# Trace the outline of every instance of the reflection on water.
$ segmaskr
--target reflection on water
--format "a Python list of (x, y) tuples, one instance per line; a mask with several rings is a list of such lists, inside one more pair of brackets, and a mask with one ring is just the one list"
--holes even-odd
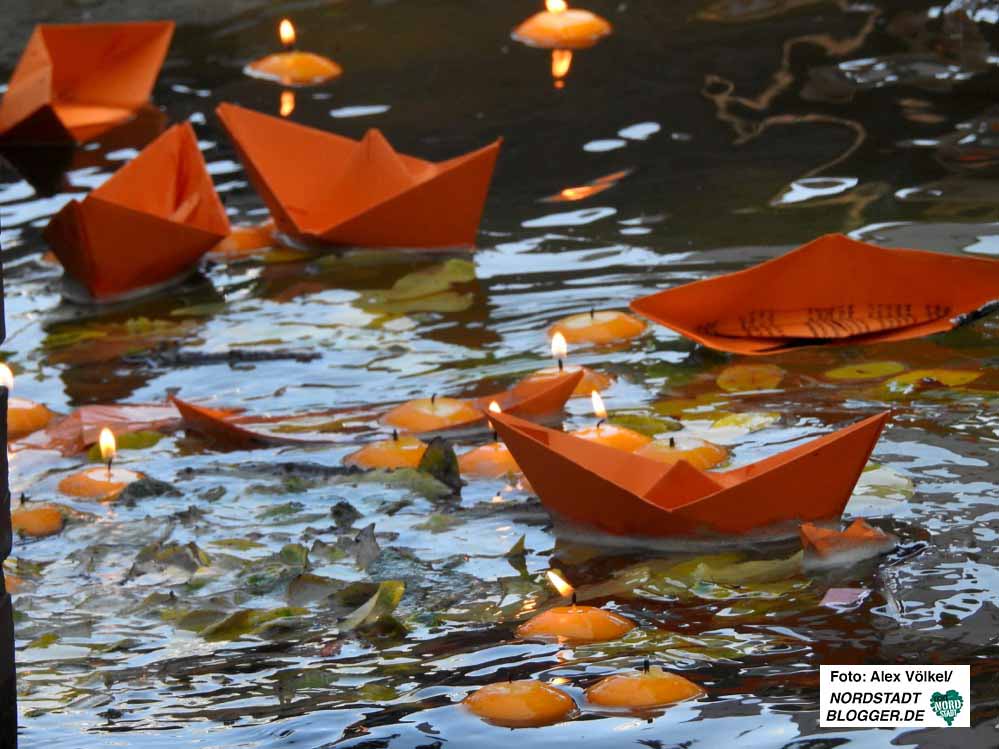
[[(999, 623), (999, 557), (995, 552), (996, 317), (932, 339), (860, 348), (799, 351), (765, 360), (783, 372), (778, 388), (728, 393), (717, 382), (732, 360), (656, 327), (624, 348), (572, 350), (570, 360), (616, 377), (605, 395), (612, 417), (711, 438), (732, 448), (732, 466), (751, 462), (886, 406), (894, 420), (847, 508), (903, 540), (890, 556), (820, 573), (786, 572), (795, 544), (744, 550), (601, 551), (557, 536), (538, 502), (505, 481), (471, 481), (456, 500), (424, 486), (342, 476), (339, 461), (362, 442), (387, 436), (377, 420), (384, 405), (415, 397), (493, 392), (550, 363), (544, 329), (565, 314), (625, 306), (634, 296), (760, 262), (825, 231), (843, 230), (881, 244), (990, 255), (999, 253), (995, 181), (996, 20), (988, 3), (768, 0), (588, 2), (615, 26), (615, 35), (574, 59), (570, 85), (554, 92), (537, 52), (508, 42), (508, 29), (532, 8), (496, 3), (303, 3), (207, 5), (176, 0), (181, 25), (155, 96), (169, 120), (191, 120), (233, 223), (259, 224), (266, 215), (213, 116), (218, 101), (229, 100), (354, 137), (378, 126), (407, 152), (437, 160), (503, 134), (505, 142), (475, 255), (436, 256), (358, 251), (326, 256), (279, 248), (253, 260), (215, 264), (170, 295), (114, 308), (78, 308), (59, 302), (59, 269), (44, 257), (40, 230), (65, 201), (100, 183), (156, 133), (114, 133), (78, 151), (3, 155), (0, 195), (9, 334), (2, 356), (16, 370), (18, 394), (64, 412), (85, 402), (161, 402), (169, 394), (247, 409), (250, 416), (336, 412), (320, 425), (332, 446), (224, 453), (181, 431), (120, 447), (119, 463), (173, 484), (178, 492), (105, 506), (58, 499), (55, 485), (87, 458), (21, 450), (12, 458), (12, 491), (66, 504), (72, 519), (60, 537), (16, 542), (9, 571), (21, 579), (16, 598), (22, 741), (45, 747), (224, 745), (258, 746), (508, 746), (512, 734), (477, 721), (456, 704), (471, 688), (508, 677), (559, 679), (576, 699), (597, 677), (650, 657), (704, 685), (710, 695), (648, 721), (585, 710), (577, 721), (513, 735), (526, 745), (644, 745), (872, 746), (931, 743), (920, 731), (824, 733), (817, 725), (819, 662), (972, 661), (976, 704), (967, 746), (995, 745), (994, 631)], [(555, 601), (543, 573), (556, 566), (596, 603), (612, 605), (641, 624), (623, 641), (569, 649), (513, 639), (517, 618)], [(291, 106), (279, 87), (242, 77), (241, 66), (273, 47), (274, 23), (287, 14), (348, 71), (335, 84), (297, 91)], [(341, 632), (342, 620), (384, 579), (406, 584), (393, 620), (357, 633)], [(724, 581), (724, 573), (753, 558), (785, 572), (764, 581)], [(1, 49), (5, 78), (29, 29), (17, 17)], [(871, 361), (888, 363), (884, 376), (843, 381), (827, 373)], [(569, 401), (568, 429), (593, 423), (586, 398)], [(941, 386), (939, 369), (981, 374), (959, 386)], [(317, 357), (306, 364), (277, 355), (290, 350)], [(100, 2), (87, 4), (95, 19), (116, 10)]]

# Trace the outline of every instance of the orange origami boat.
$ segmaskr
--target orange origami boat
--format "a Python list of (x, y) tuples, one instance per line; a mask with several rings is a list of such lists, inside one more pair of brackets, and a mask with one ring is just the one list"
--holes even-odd
[(147, 102), (167, 52), (174, 29), (173, 21), (155, 22), (47, 25), (36, 26), (9, 82), (7, 92), (0, 104), (0, 140), (20, 143), (86, 142), (129, 120), (137, 110)]
[(824, 558), (836, 554), (862, 552), (873, 555), (889, 550), (895, 546), (897, 539), (881, 530), (870, 525), (862, 519), (858, 518), (843, 531), (837, 529), (827, 528), (810, 523), (805, 523), (800, 526), (799, 533), (804, 552)]
[(44, 234), (69, 276), (81, 284), (95, 300), (108, 301), (165, 284), (193, 268), (203, 254), (229, 234), (229, 222), (210, 178), (192, 126), (185, 122), (166, 131), (81, 202), (71, 200), (50, 222)]
[(761, 461), (726, 472), (704, 472), (683, 461), (669, 465), (542, 427), (505, 414), (490, 414), (490, 419), (538, 496), (557, 520), (571, 528), (619, 536), (655, 539), (714, 536), (755, 536), (782, 537), (796, 534), (801, 521), (833, 520), (840, 516), (890, 414), (885, 412)]
[(10, 448), (14, 451), (27, 448), (32, 449), (57, 450), (64, 455), (74, 455), (97, 443), (102, 429), (108, 426), (117, 436), (138, 431), (170, 431), (180, 426), (180, 416), (176, 408), (169, 404), (122, 404), (118, 405), (86, 405), (76, 409), (66, 416), (50, 424), (44, 429), (27, 436), (11, 444)]
[(369, 130), (360, 142), (223, 102), (216, 111), (235, 145), (249, 178), (265, 202), (281, 232), (310, 242), (348, 246), (441, 249), (474, 245), (500, 142), (438, 164), (397, 153), (378, 130)]
[(728, 352), (751, 355), (770, 354), (804, 346), (899, 341), (947, 331), (999, 308), (999, 262), (917, 250), (883, 248), (839, 235), (826, 235), (790, 252), (752, 268), (680, 286), (632, 301), (631, 309), (706, 346)]

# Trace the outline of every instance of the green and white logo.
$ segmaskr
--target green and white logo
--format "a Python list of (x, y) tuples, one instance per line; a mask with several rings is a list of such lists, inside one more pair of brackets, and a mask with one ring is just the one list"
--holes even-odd
[(945, 720), (948, 726), (951, 726), (954, 720), (962, 710), (964, 705), (964, 701), (961, 695), (955, 690), (951, 689), (945, 693), (935, 692), (930, 696), (930, 705), (935, 714)]

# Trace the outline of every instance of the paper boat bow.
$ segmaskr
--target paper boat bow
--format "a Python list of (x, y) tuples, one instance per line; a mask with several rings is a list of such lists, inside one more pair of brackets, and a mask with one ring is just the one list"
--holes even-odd
[(141, 22), (137, 23), (42, 25), (36, 27), (15, 69), (0, 107), (0, 140), (19, 142), (85, 142), (129, 119), (137, 109), (147, 102), (168, 49), (174, 28), (174, 22)]
[(232, 105), (224, 102), (216, 109), (220, 120), (232, 139), (250, 179), (271, 212), (280, 231), (314, 242), (349, 246), (443, 248), (474, 245), (500, 142), (444, 162), (434, 163), (396, 153), (378, 130), (370, 130), (360, 142)]
[(650, 538), (693, 537), (709, 535), (736, 536), (749, 534), (794, 535), (799, 522), (839, 518), (890, 414), (885, 412), (761, 461), (726, 472), (704, 472), (683, 461), (668, 465), (543, 427), (505, 414), (491, 414), (490, 419), (543, 504), (559, 519), (576, 528), (595, 530), (611, 535)]
[(143, 150), (138, 156), (80, 202), (72, 201), (53, 217), (45, 231), (45, 236), (69, 275), (84, 285), (95, 299), (107, 299), (168, 281), (194, 266), (201, 256), (229, 233), (229, 223), (207, 170), (193, 130), (188, 122), (170, 128)]
[(826, 235), (790, 252), (749, 269), (687, 284), (632, 301), (631, 309), (706, 346), (728, 352), (751, 355), (774, 353), (808, 345), (873, 343), (904, 340), (946, 331), (993, 310), (999, 301), (999, 262), (917, 250), (883, 248), (837, 235)]

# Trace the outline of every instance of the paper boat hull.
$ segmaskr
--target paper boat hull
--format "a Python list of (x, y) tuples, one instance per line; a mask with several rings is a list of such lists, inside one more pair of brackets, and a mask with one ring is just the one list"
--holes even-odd
[(889, 415), (881, 414), (757, 463), (724, 473), (702, 472), (683, 462), (667, 467), (650, 460), (590, 442), (505, 415), (496, 415), (494, 425), (545, 507), (561, 521), (578, 528), (588, 528), (611, 536), (645, 538), (764, 536), (796, 534), (799, 522), (833, 520), (840, 516)]
[(853, 345), (905, 340), (947, 331), (987, 310), (999, 297), (999, 264), (992, 260), (915, 250), (883, 248), (838, 235), (827, 235), (774, 259), (748, 269), (683, 285), (632, 301), (632, 310), (710, 348), (745, 355), (765, 355), (813, 345)]

